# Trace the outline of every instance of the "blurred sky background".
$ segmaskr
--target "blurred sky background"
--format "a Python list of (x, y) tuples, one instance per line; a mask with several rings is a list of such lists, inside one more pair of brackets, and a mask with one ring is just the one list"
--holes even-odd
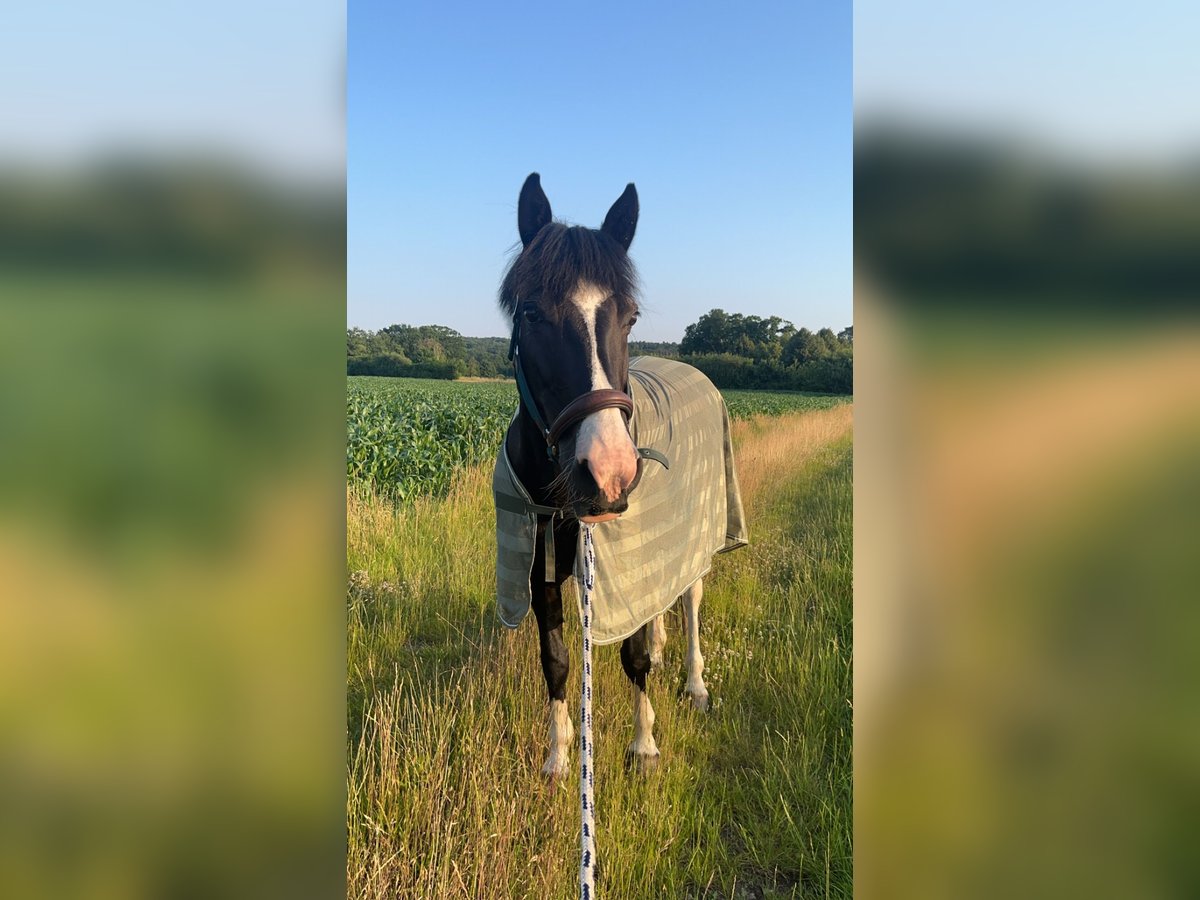
[(1102, 163), (1158, 164), (1196, 159), (1200, 144), (1200, 117), (1195, 114), (1200, 58), (1195, 49), (1200, 16), (1196, 4), (1178, 0), (1133, 4), (1100, 0), (1092, 3), (1023, 1), (959, 4), (928, 0), (900, 3), (868, 0), (854, 4), (854, 87), (856, 116), (872, 125), (883, 119), (955, 133), (981, 132), (989, 138), (1032, 142), (1042, 150), (1063, 155), (1075, 166)]
[(851, 7), (849, 3), (690, 4), (685, 7), (621, 2), (589, 7), (543, 3), (509, 6), (357, 2), (348, 12), (348, 324), (373, 330), (397, 323), (446, 325), (472, 337), (507, 334), (494, 298), (516, 236), (516, 200), (525, 175), (538, 170), (557, 218), (595, 227), (630, 180), (638, 186), (642, 215), (631, 252), (643, 278), (645, 310), (633, 338), (678, 341), (685, 327), (710, 309), (787, 318), (798, 327), (842, 329), (851, 323)]
[(342, 4), (310, 0), (298, 3), (270, 2), (147, 3), (142, 0), (115, 0), (101, 4), (9, 4), (0, 35), (0, 98), (5, 120), (0, 162), (44, 166), (89, 163), (101, 154), (135, 152), (141, 157), (217, 154), (276, 177), (340, 179), (344, 164), (344, 135), (340, 127), (343, 82), (345, 9)]

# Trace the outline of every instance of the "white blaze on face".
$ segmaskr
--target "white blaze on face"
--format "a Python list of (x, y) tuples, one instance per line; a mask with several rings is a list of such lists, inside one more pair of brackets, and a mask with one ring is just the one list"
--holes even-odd
[[(616, 501), (621, 493), (635, 479), (637, 464), (637, 453), (629, 434), (622, 411), (615, 409), (605, 409), (589, 415), (581, 424), (576, 445), (576, 460), (581, 463), (586, 460), (592, 476), (604, 497), (610, 502)], [(597, 311), (607, 298), (606, 293), (587, 283), (581, 283), (568, 300), (576, 306), (584, 321), (585, 350), (588, 355), (590, 375), (590, 390), (614, 389), (599, 359), (596, 323)]]

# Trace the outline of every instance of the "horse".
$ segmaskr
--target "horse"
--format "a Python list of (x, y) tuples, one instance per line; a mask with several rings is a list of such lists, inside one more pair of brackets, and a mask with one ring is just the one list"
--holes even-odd
[[(631, 370), (628, 341), (639, 312), (639, 280), (629, 253), (640, 213), (636, 186), (630, 182), (596, 229), (555, 221), (537, 172), (525, 180), (518, 199), (517, 222), (521, 244), (503, 277), (498, 305), (511, 324), (510, 352), (520, 400), (498, 455), (493, 483), (497, 520), (497, 594), (502, 624), (515, 628), (531, 606), (537, 622), (541, 663), (549, 702), (548, 753), (541, 773), (552, 780), (565, 774), (575, 732), (565, 699), (570, 657), (563, 640), (563, 583), (575, 573), (580, 523), (597, 524), (594, 541), (620, 532), (620, 548), (601, 560), (598, 589), (627, 576), (623, 562), (639, 548), (651, 547), (651, 534), (640, 532), (635, 518), (642, 484), (655, 480), (674, 493), (655, 507), (663, 516), (699, 503), (690, 518), (714, 523), (700, 534), (703, 546), (686, 554), (687, 563), (655, 575), (653, 585), (628, 579), (616, 587), (651, 601), (645, 608), (618, 598), (619, 620), (594, 643), (620, 642), (620, 660), (632, 688), (634, 737), (626, 752), (626, 764), (645, 774), (656, 767), (661, 756), (653, 734), (655, 714), (646, 689), (648, 673), (662, 665), (666, 631), (662, 613), (682, 595), (686, 634), (686, 691), (699, 712), (710, 706), (700, 642), (699, 611), (710, 554), (746, 544), (728, 434), (728, 417), (718, 391), (696, 370), (679, 362), (642, 360)], [(706, 462), (705, 478), (720, 481), (711, 491), (685, 480), (687, 458), (669, 459), (670, 454)], [(688, 406), (672, 417), (670, 390), (677, 381), (689, 384)], [(682, 441), (683, 418), (701, 419), (706, 408), (712, 428)], [(652, 433), (665, 450), (637, 446), (631, 424), (640, 439)], [(603, 603), (593, 619), (603, 625)], [(634, 394), (646, 404), (635, 412)]]

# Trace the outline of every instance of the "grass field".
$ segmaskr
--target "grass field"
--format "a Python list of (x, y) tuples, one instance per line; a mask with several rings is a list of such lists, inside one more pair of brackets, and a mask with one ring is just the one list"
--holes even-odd
[[(736, 421), (734, 425), (739, 471), (751, 529), (751, 546), (716, 559), (702, 606), (702, 642), (713, 709), (701, 715), (682, 696), (684, 673), (678, 611), (671, 611), (665, 667), (649, 677), (662, 765), (649, 779), (625, 772), (621, 759), (633, 731), (628, 688), (616, 647), (599, 648), (595, 659), (598, 889), (603, 897), (851, 897), (851, 405), (830, 408)], [(573, 776), (554, 786), (543, 782), (547, 706), (532, 618), (514, 633), (499, 627), (494, 614), (494, 543), (489, 464), (460, 469), (445, 495), (395, 504), (363, 491), (348, 491), (348, 887), (353, 898), (568, 898), (577, 895), (579, 825), (577, 751), (572, 754)], [(571, 593), (565, 630), (573, 662), (568, 697), (578, 723), (578, 625)]]

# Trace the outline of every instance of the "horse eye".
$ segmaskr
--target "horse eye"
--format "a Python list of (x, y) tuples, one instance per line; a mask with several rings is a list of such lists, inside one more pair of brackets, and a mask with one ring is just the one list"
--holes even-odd
[(524, 307), (523, 314), (526, 322), (534, 324), (542, 321), (543, 317), (539, 309), (533, 305)]
[(638, 322), (639, 316), (635, 314), (628, 321), (626, 325), (626, 329), (631, 329)]

